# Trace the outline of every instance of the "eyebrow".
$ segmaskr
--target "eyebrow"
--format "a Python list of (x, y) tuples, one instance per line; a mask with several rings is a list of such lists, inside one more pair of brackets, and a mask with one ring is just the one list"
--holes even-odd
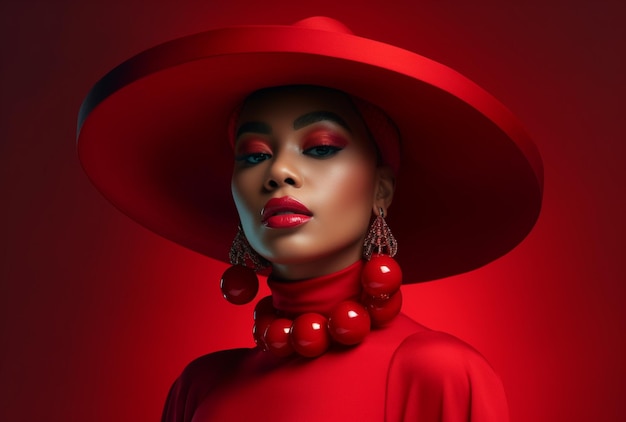
[[(293, 125), (294, 130), (298, 130), (309, 125), (322, 121), (331, 121), (341, 126), (350, 132), (351, 130), (345, 120), (335, 113), (326, 111), (314, 111), (305, 114), (295, 119)], [(263, 122), (252, 121), (243, 123), (237, 130), (235, 138), (239, 138), (243, 133), (258, 133), (266, 135), (270, 135), (272, 132), (271, 126)]]
[(343, 118), (336, 114), (332, 112), (324, 111), (312, 111), (314, 112), (307, 113), (295, 119), (293, 125), (294, 130), (297, 130), (314, 123), (322, 121), (330, 121), (335, 123), (343, 127), (350, 132), (352, 132), (350, 128)]
[(252, 121), (253, 122), (246, 122), (242, 124), (239, 128), (236, 133), (236, 137), (234, 138), (239, 138), (243, 133), (247, 133), (249, 132), (254, 133), (258, 133), (268, 135), (272, 132), (271, 126), (265, 123)]

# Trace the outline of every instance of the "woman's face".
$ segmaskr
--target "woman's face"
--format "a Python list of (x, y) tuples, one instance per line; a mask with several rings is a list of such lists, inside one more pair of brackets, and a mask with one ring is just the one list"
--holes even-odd
[(235, 162), (232, 180), (232, 192), (246, 237), (253, 248), (272, 263), (274, 272), (278, 277), (294, 280), (322, 275), (337, 271), (355, 262), (361, 257), (363, 241), (368, 228), (372, 211), (377, 205), (378, 176), (376, 152), (362, 121), (345, 95), (328, 89), (309, 87), (292, 87), (265, 91), (254, 95), (247, 100), (237, 121), (235, 139)]

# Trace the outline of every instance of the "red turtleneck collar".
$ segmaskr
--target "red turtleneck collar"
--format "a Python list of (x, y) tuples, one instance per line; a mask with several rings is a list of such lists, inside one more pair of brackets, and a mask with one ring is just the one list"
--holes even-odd
[(361, 286), (360, 279), (364, 261), (360, 260), (344, 269), (328, 275), (300, 281), (285, 281), (277, 279), (270, 275), (268, 279), (268, 285), (272, 293), (274, 307), (292, 316), (296, 316), (308, 312), (315, 312), (328, 316), (329, 312), (339, 303), (345, 300), (358, 300), (361, 292)]

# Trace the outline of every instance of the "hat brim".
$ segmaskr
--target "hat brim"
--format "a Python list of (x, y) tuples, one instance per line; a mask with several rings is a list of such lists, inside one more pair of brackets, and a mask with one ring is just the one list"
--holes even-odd
[(402, 142), (397, 188), (387, 221), (399, 242), (398, 260), (409, 283), (438, 279), (476, 269), (510, 251), (528, 234), (538, 217), (542, 196), (542, 166), (538, 152), (516, 119), (503, 105), (474, 83), (447, 67), (412, 52), (351, 34), (291, 26), (244, 26), (213, 30), (168, 42), (137, 55), (114, 69), (95, 85), (83, 103), (78, 121), (78, 149), (81, 162), (92, 183), (120, 210), (150, 230), (201, 254), (225, 261), (239, 221), (230, 193), (232, 154), (227, 137), (228, 116), (251, 92), (264, 87), (297, 84), (319, 85), (334, 88), (376, 104), (388, 114), (398, 126)]

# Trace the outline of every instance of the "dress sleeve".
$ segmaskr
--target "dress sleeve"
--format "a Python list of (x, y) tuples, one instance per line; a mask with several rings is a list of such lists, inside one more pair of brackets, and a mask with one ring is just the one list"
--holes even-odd
[(393, 355), (390, 365), (387, 384), (386, 422), (509, 422), (507, 402), (500, 379), (482, 355), (465, 343), (448, 334), (432, 331), (425, 331), (413, 335), (404, 340)]

